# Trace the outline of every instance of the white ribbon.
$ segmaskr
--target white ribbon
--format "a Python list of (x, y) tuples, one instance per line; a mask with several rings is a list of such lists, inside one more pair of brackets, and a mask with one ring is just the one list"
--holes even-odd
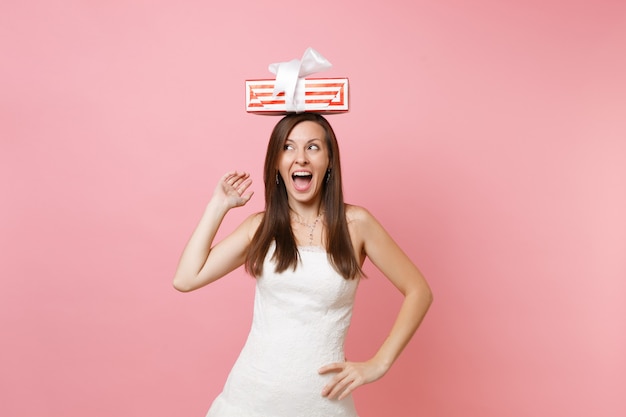
[(314, 73), (324, 71), (331, 68), (332, 64), (318, 52), (309, 47), (304, 53), (302, 59), (294, 59), (288, 62), (274, 63), (269, 65), (269, 71), (276, 75), (275, 86), (273, 92), (273, 97), (276, 97), (279, 93), (284, 92), (285, 97), (286, 111), (299, 113), (305, 111), (305, 83), (304, 78)]

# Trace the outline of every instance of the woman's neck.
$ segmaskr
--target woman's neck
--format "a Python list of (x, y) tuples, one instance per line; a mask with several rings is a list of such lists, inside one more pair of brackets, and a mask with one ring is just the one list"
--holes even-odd
[(321, 216), (323, 211), (320, 205), (300, 205), (294, 206), (290, 205), (290, 212), (292, 219), (296, 221), (301, 223), (310, 224), (316, 221)]

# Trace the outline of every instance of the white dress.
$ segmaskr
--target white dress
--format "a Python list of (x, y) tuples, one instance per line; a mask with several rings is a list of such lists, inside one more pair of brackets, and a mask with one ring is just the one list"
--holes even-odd
[(344, 362), (344, 340), (351, 320), (353, 303), (359, 279), (346, 280), (331, 267), (324, 249), (313, 247), (299, 247), (300, 261), (295, 271), (289, 269), (282, 273), (276, 273), (271, 259), (273, 244), (264, 263), (263, 275), (257, 278), (252, 326), (247, 340), (229, 375), (222, 392), (214, 401), (206, 417), (358, 417), (351, 396), (341, 400), (324, 398), (321, 392), (326, 383), (334, 374), (318, 375), (318, 369), (322, 366), (334, 362)]

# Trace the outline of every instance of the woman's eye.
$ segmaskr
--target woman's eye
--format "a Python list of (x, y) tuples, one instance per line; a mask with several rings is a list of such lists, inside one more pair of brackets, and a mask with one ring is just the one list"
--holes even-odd
[(289, 144), (285, 145), (284, 146), (284, 150), (292, 150), (294, 149), (292, 145), (287, 145)]
[(320, 149), (318, 145), (311, 145), (310, 144), (309, 149), (314, 150), (318, 150)]

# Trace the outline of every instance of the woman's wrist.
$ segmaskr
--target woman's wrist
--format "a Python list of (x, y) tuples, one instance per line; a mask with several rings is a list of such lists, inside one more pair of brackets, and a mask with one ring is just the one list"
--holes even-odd
[(384, 357), (379, 353), (373, 357), (370, 361), (373, 365), (377, 367), (381, 376), (387, 373), (388, 371), (391, 367), (393, 363), (393, 361)]
[(226, 215), (226, 214), (232, 207), (228, 205), (228, 200), (219, 198), (213, 197), (207, 205), (205, 209), (205, 213), (214, 215), (222, 217)]

